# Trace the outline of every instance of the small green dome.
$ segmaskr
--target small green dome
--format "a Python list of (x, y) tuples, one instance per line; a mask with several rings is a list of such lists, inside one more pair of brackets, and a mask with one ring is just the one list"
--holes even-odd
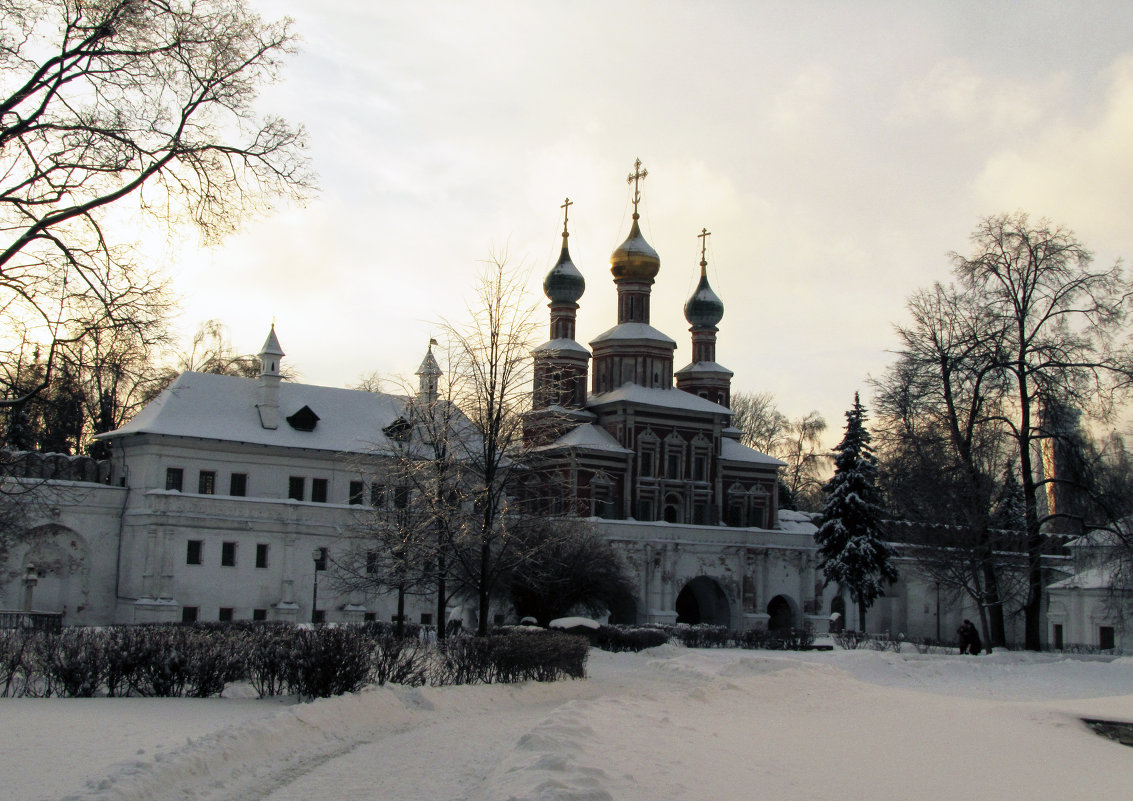
[(554, 303), (576, 303), (585, 291), (585, 279), (571, 260), (564, 239), (564, 243), (559, 260), (547, 275), (543, 283), (543, 289), (546, 296)]
[(724, 311), (723, 303), (709, 285), (705, 269), (706, 265), (703, 262), (700, 280), (696, 289), (684, 306), (684, 314), (687, 321), (694, 327), (715, 327), (722, 318)]

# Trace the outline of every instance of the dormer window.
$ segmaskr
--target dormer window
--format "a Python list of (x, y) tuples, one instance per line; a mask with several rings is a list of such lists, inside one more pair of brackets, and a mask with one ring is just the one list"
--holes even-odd
[(314, 430), (320, 418), (309, 406), (305, 406), (290, 416), (286, 418), (287, 422), (296, 430), (309, 432)]
[(383, 428), (383, 433), (390, 439), (396, 442), (403, 444), (409, 441), (410, 436), (412, 429), (412, 424), (403, 417), (400, 417), (389, 425)]

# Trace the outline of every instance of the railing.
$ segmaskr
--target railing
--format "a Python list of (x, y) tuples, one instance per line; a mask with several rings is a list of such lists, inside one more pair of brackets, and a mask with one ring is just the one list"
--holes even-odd
[(13, 629), (17, 628), (51, 632), (59, 632), (62, 627), (62, 613), (27, 612), (17, 611), (0, 611), (0, 629)]

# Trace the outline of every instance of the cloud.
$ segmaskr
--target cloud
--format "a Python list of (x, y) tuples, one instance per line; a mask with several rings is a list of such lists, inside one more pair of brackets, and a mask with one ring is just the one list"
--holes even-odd
[(1090, 114), (1050, 120), (1008, 147), (1001, 148), (988, 157), (976, 182), (975, 194), (989, 212), (1023, 209), (1073, 227), (1088, 243), (1091, 239), (1118, 240), (1130, 247), (1129, 214), (1133, 207), (1133, 55), (1122, 56), (1105, 72), (1109, 84), (1101, 108)]

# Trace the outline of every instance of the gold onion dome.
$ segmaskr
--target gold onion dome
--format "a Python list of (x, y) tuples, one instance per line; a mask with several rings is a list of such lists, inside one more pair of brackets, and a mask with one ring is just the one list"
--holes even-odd
[(625, 279), (630, 280), (653, 280), (659, 271), (660, 261), (657, 253), (641, 234), (636, 213), (629, 236), (610, 256), (611, 270), (615, 280)]

